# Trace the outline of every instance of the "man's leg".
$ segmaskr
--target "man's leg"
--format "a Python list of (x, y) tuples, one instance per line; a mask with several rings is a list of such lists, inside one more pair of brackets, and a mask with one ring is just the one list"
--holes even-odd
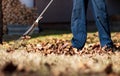
[(107, 11), (106, 7), (105, 0), (91, 0), (92, 2), (94, 12), (95, 16), (94, 14), (96, 22), (96, 23), (98, 30), (100, 39), (101, 47), (107, 46), (108, 47), (113, 47), (113, 44), (111, 38), (110, 32), (110, 28), (109, 24)]
[(82, 49), (84, 47), (86, 40), (87, 35), (86, 22), (86, 10), (87, 8), (85, 3), (88, 3), (84, 1), (89, 1), (87, 0), (73, 0), (73, 7), (71, 21), (71, 28), (73, 35), (72, 42), (72, 46), (78, 49)]

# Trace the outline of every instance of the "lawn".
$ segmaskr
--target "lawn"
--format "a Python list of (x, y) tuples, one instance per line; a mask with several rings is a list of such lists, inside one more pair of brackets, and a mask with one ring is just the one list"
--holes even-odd
[(113, 52), (107, 52), (103, 50), (101, 50), (99, 42), (98, 34), (97, 32), (89, 33), (88, 34), (87, 41), (83, 50), (78, 53), (75, 49), (71, 48), (71, 41), (72, 36), (71, 32), (67, 31), (44, 31), (39, 34), (36, 34), (32, 35), (30, 39), (26, 40), (22, 40), (16, 43), (14, 42), (19, 36), (13, 35), (15, 36), (7, 36), (9, 35), (4, 36), (4, 40), (3, 45), (0, 45), (0, 76), (120, 76), (120, 52), (120, 33), (118, 32), (116, 32), (112, 33), (112, 39), (116, 47), (116, 50)]

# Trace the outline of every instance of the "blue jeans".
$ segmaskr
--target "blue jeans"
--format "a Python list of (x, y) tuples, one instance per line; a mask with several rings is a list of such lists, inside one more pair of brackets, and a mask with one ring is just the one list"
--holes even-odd
[(114, 46), (113, 45), (113, 41), (112, 43), (110, 32), (110, 28), (109, 24), (107, 11), (106, 8), (105, 0), (73, 0), (73, 7), (71, 21), (71, 28), (73, 35), (73, 37), (71, 41), (72, 41), (72, 46), (76, 48), (81, 49), (84, 47), (86, 41), (87, 35), (87, 25), (86, 21), (87, 23), (86, 17), (88, 2), (89, 1), (91, 1), (93, 10), (91, 11), (93, 11), (95, 20), (99, 34), (99, 36), (101, 47), (105, 46), (110, 47)]

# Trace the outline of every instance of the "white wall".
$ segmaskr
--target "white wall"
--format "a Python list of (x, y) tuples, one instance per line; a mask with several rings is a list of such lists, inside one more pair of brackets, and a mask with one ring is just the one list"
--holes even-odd
[(20, 0), (21, 3), (26, 5), (26, 6), (31, 8), (32, 7), (34, 6), (34, 0)]

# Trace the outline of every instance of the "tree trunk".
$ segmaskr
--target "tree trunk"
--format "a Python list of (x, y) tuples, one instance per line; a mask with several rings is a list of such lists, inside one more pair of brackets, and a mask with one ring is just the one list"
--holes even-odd
[(0, 44), (2, 44), (3, 31), (3, 20), (2, 7), (2, 0), (0, 0)]

